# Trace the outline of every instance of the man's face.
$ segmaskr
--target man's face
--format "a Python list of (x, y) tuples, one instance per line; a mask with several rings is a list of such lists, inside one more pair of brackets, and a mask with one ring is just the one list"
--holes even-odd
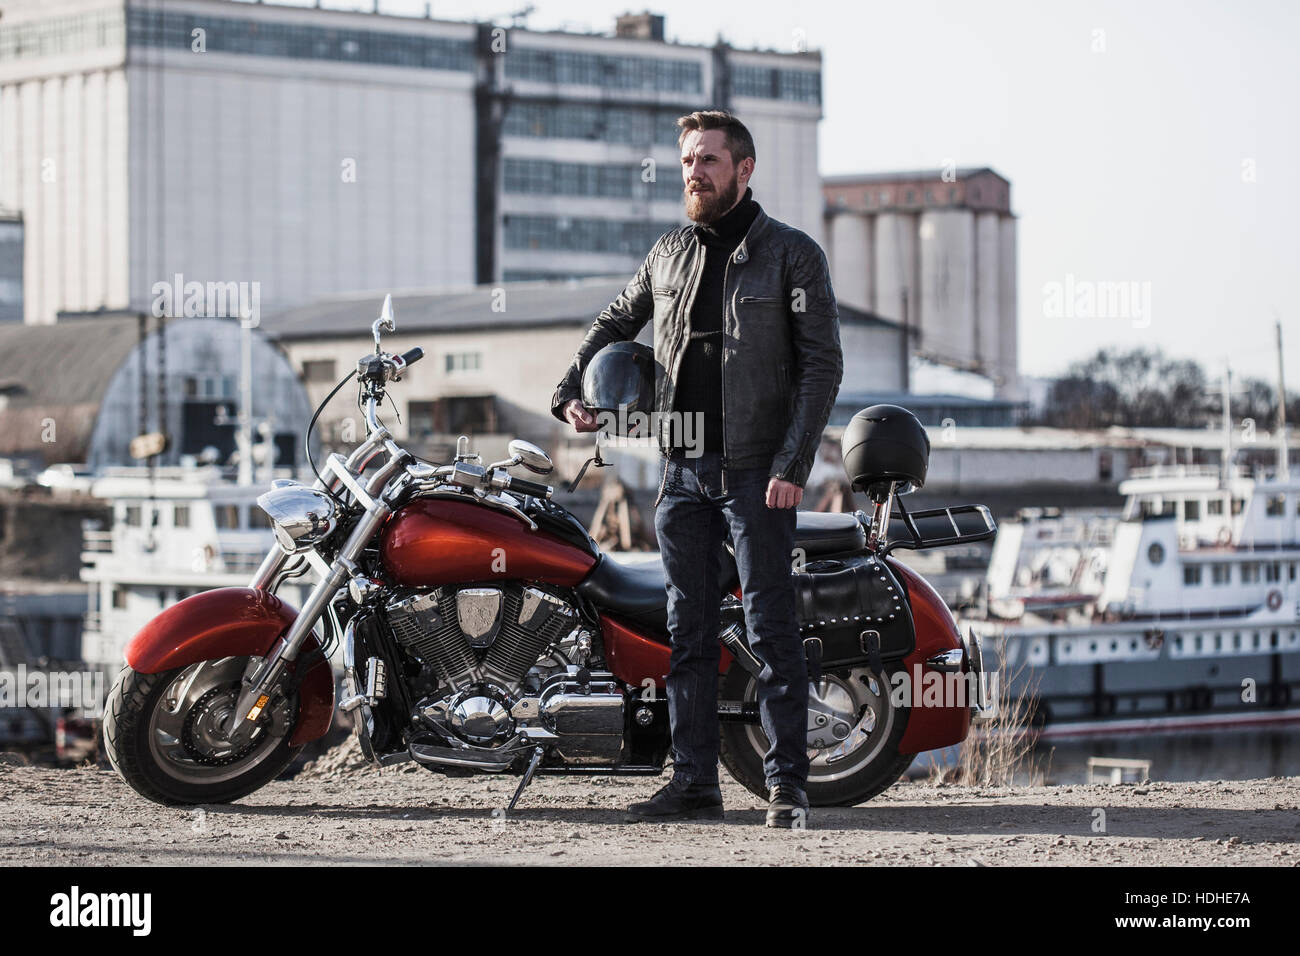
[(712, 222), (734, 208), (752, 170), (752, 161), (745, 158), (737, 168), (726, 145), (726, 134), (722, 129), (689, 131), (683, 141), (681, 157), (686, 213), (691, 220), (704, 224)]

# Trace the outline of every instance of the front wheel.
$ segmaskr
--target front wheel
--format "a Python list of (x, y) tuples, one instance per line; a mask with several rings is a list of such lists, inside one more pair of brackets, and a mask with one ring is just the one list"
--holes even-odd
[[(908, 722), (908, 708), (895, 706), (889, 697), (890, 686), (886, 674), (863, 667), (824, 673), (820, 682), (809, 682), (808, 745), (810, 764), (806, 792), (811, 806), (849, 806), (867, 801), (897, 782), (916, 755), (899, 753), (898, 747)], [(735, 779), (756, 795), (767, 799), (763, 762), (770, 743), (760, 724), (725, 722), (721, 726), (721, 761)], [(738, 664), (732, 666), (721, 682), (719, 698), (757, 702), (757, 680)]]
[(237, 702), (244, 676), (256, 667), (261, 658), (231, 657), (203, 662), (157, 674), (147, 674), (125, 667), (108, 698), (103, 727), (105, 749), (112, 766), (132, 788), (148, 799), (165, 804), (227, 803), (258, 789), (280, 774), (303, 748), (289, 744), (297, 718), (297, 695), (281, 696), (266, 707), (248, 744), (235, 749), (221, 731)]

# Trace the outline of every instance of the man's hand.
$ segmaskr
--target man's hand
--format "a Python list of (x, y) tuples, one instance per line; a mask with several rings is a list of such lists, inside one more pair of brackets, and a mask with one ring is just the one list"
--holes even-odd
[(566, 404), (564, 410), (565, 417), (574, 427), (578, 433), (597, 431), (600, 426), (595, 417), (588, 412), (580, 399), (573, 399)]
[(769, 508), (789, 508), (796, 507), (801, 501), (803, 493), (803, 488), (796, 484), (773, 477), (769, 481), (766, 496), (766, 503)]

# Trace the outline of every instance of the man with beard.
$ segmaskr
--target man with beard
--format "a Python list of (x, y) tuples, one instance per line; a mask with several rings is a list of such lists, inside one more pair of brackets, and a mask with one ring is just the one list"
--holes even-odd
[(600, 427), (581, 401), (581, 375), (591, 357), (610, 342), (633, 339), (648, 320), (655, 319), (656, 409), (661, 421), (693, 415), (703, 448), (683, 449), (660, 428), (659, 443), (665, 460), (654, 520), (667, 580), (667, 607), (672, 649), (666, 684), (674, 755), (672, 780), (649, 800), (628, 808), (633, 820), (721, 818), (717, 700), (720, 620), (719, 547), (729, 533), (734, 550), (750, 645), (760, 664), (758, 699), (762, 727), (771, 743), (762, 766), (769, 797), (768, 826), (801, 826), (807, 822), (807, 668), (798, 625), (791, 561), (798, 503), (843, 374), (837, 311), (824, 253), (808, 235), (765, 215), (748, 184), (755, 168), (755, 147), (748, 129), (729, 112), (703, 110), (678, 119), (686, 214), (695, 222), (661, 237), (626, 290), (594, 322), (553, 398), (552, 413), (584, 433)]

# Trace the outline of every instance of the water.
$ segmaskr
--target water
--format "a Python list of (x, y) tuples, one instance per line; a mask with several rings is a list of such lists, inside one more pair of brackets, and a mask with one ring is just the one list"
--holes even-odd
[(1300, 730), (1244, 729), (1196, 732), (1188, 731), (1150, 735), (1120, 735), (1085, 739), (1041, 742), (1035, 747), (1034, 758), (1038, 765), (1047, 767), (1047, 782), (1055, 784), (1087, 783), (1087, 761), (1089, 757), (1108, 757), (1150, 760), (1150, 779), (1168, 781), (1241, 780), (1300, 775)]

